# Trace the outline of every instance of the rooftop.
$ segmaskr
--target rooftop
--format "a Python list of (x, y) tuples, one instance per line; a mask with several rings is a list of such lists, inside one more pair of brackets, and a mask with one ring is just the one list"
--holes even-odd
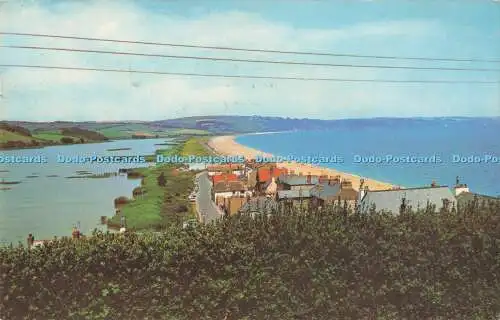
[(220, 174), (212, 176), (212, 180), (213, 184), (215, 184), (222, 181), (238, 181), (238, 176), (235, 174)]
[(425, 190), (432, 189), (447, 188), (449, 191), (449, 187), (447, 186), (424, 186), (426, 187), (422, 187), (404, 188), (397, 188), (382, 190), (370, 190), (368, 191), (372, 193), (377, 192), (395, 192), (413, 190)]
[(306, 189), (302, 190), (280, 190), (277, 192), (279, 200), (280, 199), (288, 199), (303, 198), (307, 198), (311, 196), (310, 190)]
[(424, 209), (428, 205), (435, 205), (438, 210), (443, 206), (443, 199), (447, 199), (450, 201), (457, 201), (451, 190), (446, 186), (437, 186), (435, 187), (425, 187), (401, 189), (380, 190), (372, 191), (368, 190), (361, 201), (361, 206), (363, 211), (367, 211), (373, 205), (375, 205), (377, 211), (381, 210), (388, 211), (395, 213), (399, 213), (400, 207), (404, 198), (409, 206), (413, 209)]
[(285, 184), (293, 186), (302, 185), (307, 185), (316, 184), (320, 181), (318, 176), (309, 176), (309, 180), (308, 182), (308, 177), (307, 175), (299, 176), (301, 175), (289, 174), (283, 174), (278, 177), (279, 182)]
[(339, 184), (328, 184), (324, 184), (318, 185), (312, 188), (311, 191), (311, 195), (317, 198), (324, 200), (338, 195), (341, 189)]
[(246, 186), (240, 181), (230, 181), (228, 182), (219, 182), (214, 185), (214, 192), (218, 193), (221, 192), (225, 192), (242, 191), (247, 190)]
[(282, 168), (278, 168), (272, 167), (274, 168), (259, 168), (257, 171), (257, 180), (262, 183), (263, 182), (268, 182), (270, 181), (272, 177), (277, 178), (281, 175), (287, 173), (287, 169)]
[(462, 192), (456, 197), (458, 202), (460, 203), (464, 203), (475, 200), (476, 199), (481, 202), (483, 201), (490, 202), (488, 201), (500, 202), (500, 198), (491, 196), (478, 194), (470, 192)]

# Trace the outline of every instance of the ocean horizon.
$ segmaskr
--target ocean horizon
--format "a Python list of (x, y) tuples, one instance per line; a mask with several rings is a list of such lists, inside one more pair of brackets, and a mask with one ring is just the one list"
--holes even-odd
[(500, 197), (500, 140), (500, 121), (498, 117), (490, 118), (455, 118), (409, 119), (363, 119), (362, 121), (338, 120), (330, 130), (302, 131), (240, 135), (235, 140), (241, 144), (268, 153), (290, 159), (300, 159), (321, 166), (404, 187), (417, 187), (429, 185), (434, 181), (440, 185), (454, 186), (457, 175), (462, 183), (467, 184), (471, 192)]

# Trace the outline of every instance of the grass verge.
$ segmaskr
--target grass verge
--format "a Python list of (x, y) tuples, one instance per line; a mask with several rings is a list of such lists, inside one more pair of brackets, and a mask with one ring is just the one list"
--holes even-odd
[[(137, 194), (130, 202), (119, 207), (120, 213), (109, 220), (109, 227), (115, 227), (120, 224), (121, 215), (125, 216), (127, 227), (136, 230), (160, 230), (165, 229), (174, 224), (178, 224), (188, 219), (197, 218), (196, 211), (192, 203), (189, 202), (188, 197), (189, 193), (193, 190), (194, 186), (193, 182), (196, 172), (179, 170), (183, 167), (179, 164), (163, 164), (147, 168), (140, 168), (132, 170), (132, 174), (140, 174), (143, 178)], [(157, 154), (170, 155), (195, 155), (200, 156), (213, 154), (203, 145), (208, 138), (191, 138), (184, 142), (170, 149), (157, 150)], [(157, 178), (162, 172), (166, 178), (166, 183), (165, 187), (160, 187), (157, 182)]]

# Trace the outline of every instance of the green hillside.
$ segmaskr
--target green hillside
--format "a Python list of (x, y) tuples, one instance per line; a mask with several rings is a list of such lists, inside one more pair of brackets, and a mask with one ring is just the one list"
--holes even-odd
[(12, 132), (2, 129), (0, 129), (0, 143), (4, 143), (8, 141), (18, 141), (29, 142), (34, 139), (33, 138), (33, 137), (22, 135), (18, 133)]
[(4, 122), (0, 124), (0, 149), (24, 148), (29, 147), (36, 147), (59, 144), (83, 143), (105, 141), (110, 139), (98, 132), (93, 131), (76, 127), (68, 127), (60, 129), (56, 128), (50, 129), (51, 130), (38, 128), (31, 131), (28, 129), (17, 124), (9, 124)]
[(17, 148), (36, 146), (42, 146), (50, 143), (46, 140), (35, 136), (30, 136), (17, 132), (9, 131), (4, 129), (0, 129), (0, 149)]

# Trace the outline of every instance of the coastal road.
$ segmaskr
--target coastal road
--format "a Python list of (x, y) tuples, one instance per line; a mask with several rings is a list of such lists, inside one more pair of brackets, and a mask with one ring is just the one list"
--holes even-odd
[(211, 195), (212, 189), (212, 185), (209, 179), (208, 172), (204, 171), (196, 175), (197, 183), (199, 187), (196, 197), (196, 204), (197, 210), (201, 216), (205, 223), (209, 223), (221, 217), (222, 217), (221, 211), (219, 209), (212, 200)]

